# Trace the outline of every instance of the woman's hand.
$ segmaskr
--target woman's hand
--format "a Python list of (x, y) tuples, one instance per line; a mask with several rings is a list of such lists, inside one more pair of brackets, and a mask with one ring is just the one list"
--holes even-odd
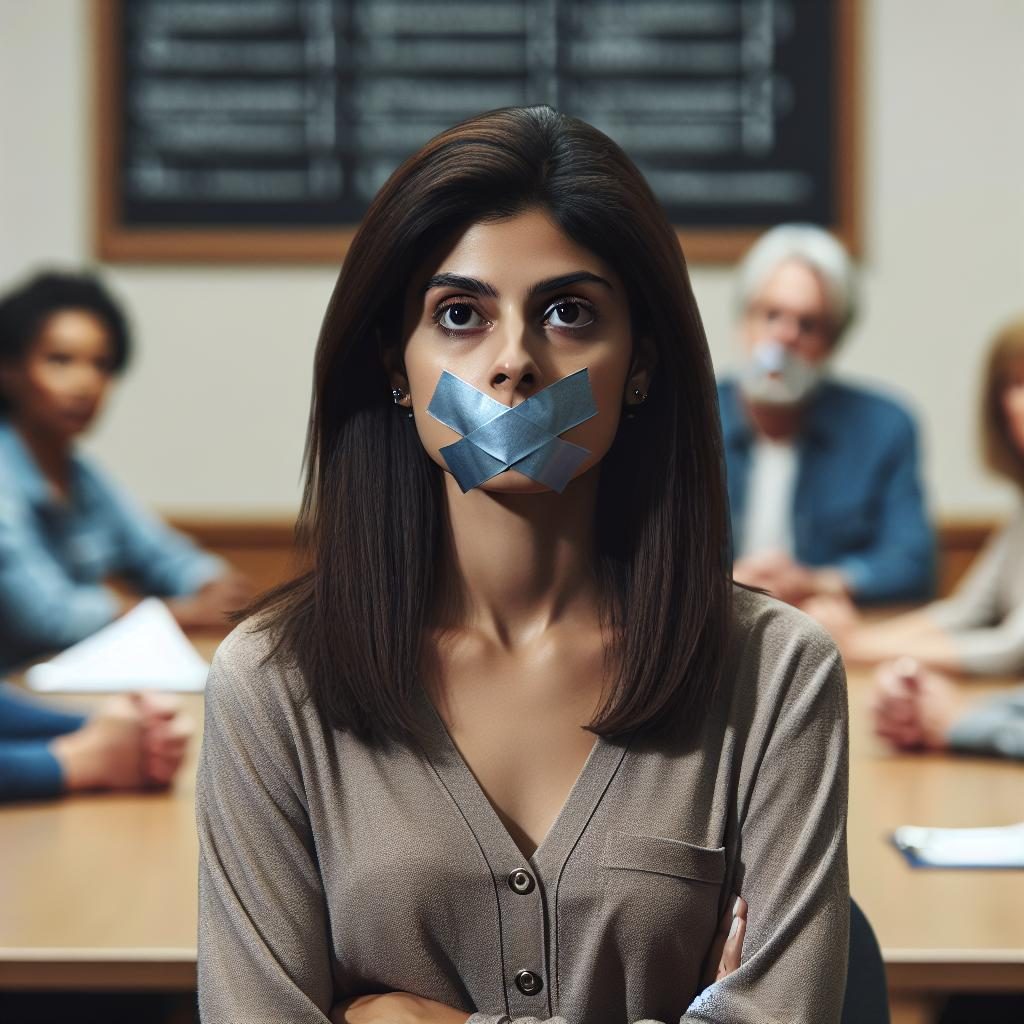
[(872, 709), (876, 733), (896, 747), (905, 750), (942, 750), (948, 746), (948, 735), (953, 725), (964, 712), (967, 698), (948, 677), (925, 668), (913, 659), (904, 657), (880, 666), (876, 675)]
[(143, 763), (144, 785), (151, 787), (164, 787), (169, 785), (183, 762), (194, 727), (192, 720), (181, 712), (181, 703), (179, 699), (170, 695), (155, 693), (131, 694), (132, 699), (143, 718)]
[(471, 1015), (434, 1001), (403, 992), (394, 992), (377, 995), (367, 995), (348, 1000), (334, 1007), (330, 1018), (333, 1024), (465, 1024)]
[(740, 963), (747, 918), (747, 902), (740, 897), (735, 897), (723, 915), (705, 963), (702, 985), (706, 987), (730, 974), (738, 968)]
[(169, 784), (182, 761), (192, 729), (191, 721), (179, 714), (179, 702), (173, 698), (151, 694), (130, 694), (106, 700), (79, 730), (54, 739), (49, 746), (61, 766), (65, 787), (70, 791), (93, 790), (129, 790)]

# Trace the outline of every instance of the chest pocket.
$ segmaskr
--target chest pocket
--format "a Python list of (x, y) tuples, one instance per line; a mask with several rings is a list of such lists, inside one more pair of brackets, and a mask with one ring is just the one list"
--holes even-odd
[[(601, 858), (604, 877), (603, 914), (621, 949), (631, 951), (627, 954), (672, 972), (680, 994), (695, 994), (698, 988), (699, 971), (716, 931), (721, 888), (726, 872), (725, 848), (706, 848), (667, 838), (614, 832), (608, 836)], [(684, 1000), (681, 1007), (662, 1007), (663, 1019), (678, 1018), (689, 999)]]
[(726, 861), (724, 848), (708, 848), (662, 837), (642, 836), (613, 831), (608, 838), (602, 858), (602, 866), (613, 871), (635, 871), (686, 879), (716, 887), (720, 886), (725, 876)]

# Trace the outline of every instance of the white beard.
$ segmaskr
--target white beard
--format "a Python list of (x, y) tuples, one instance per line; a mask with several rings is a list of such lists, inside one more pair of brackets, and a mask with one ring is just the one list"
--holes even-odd
[(775, 340), (766, 340), (756, 346), (739, 378), (739, 384), (742, 392), (748, 401), (755, 405), (793, 406), (802, 404), (820, 384), (825, 375), (824, 364), (812, 365)]

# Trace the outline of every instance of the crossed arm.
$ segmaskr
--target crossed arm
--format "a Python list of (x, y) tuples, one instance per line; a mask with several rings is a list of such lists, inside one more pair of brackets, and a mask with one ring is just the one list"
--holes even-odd
[[(434, 1001), (403, 992), (395, 992), (378, 995), (368, 995), (345, 1001), (335, 1006), (330, 1017), (332, 1024), (470, 1024), (503, 1024), (502, 1018), (478, 1014), (468, 1015), (464, 1012)], [(722, 917), (706, 962), (702, 983), (705, 988), (731, 974), (739, 967), (746, 928), (748, 907), (745, 900), (737, 896)]]

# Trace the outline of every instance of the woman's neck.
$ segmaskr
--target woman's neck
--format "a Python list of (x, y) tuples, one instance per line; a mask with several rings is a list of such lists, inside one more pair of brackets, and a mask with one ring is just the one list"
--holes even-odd
[(16, 417), (12, 417), (11, 424), (34, 460), (41, 473), (57, 496), (66, 497), (69, 485), (71, 461), (72, 443), (69, 438), (37, 429), (30, 423)]
[(597, 607), (593, 546), (598, 474), (596, 468), (570, 483), (561, 495), (551, 492), (515, 495), (474, 490), (462, 495), (453, 477), (445, 474), (450, 533), (446, 573), (460, 613), (454, 627), (480, 630), (504, 647), (514, 647), (537, 638), (550, 626), (577, 616), (590, 618)]

